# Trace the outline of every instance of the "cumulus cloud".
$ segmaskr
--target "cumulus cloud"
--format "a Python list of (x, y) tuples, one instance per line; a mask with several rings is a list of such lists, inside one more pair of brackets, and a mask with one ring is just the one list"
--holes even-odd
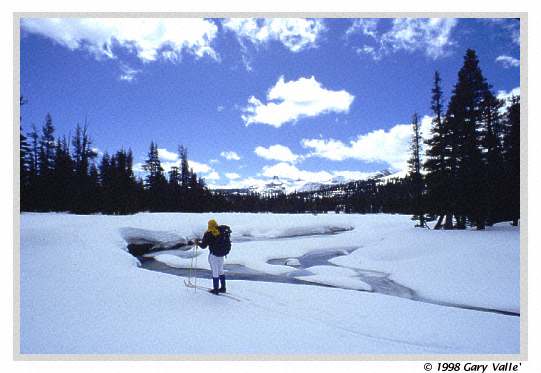
[(178, 153), (169, 151), (167, 149), (163, 148), (158, 148), (158, 155), (160, 159), (160, 160), (169, 161), (176, 161), (180, 158), (179, 157)]
[(268, 91), (266, 104), (253, 96), (249, 97), (248, 104), (243, 110), (242, 119), (246, 125), (257, 123), (270, 125), (279, 128), (284, 124), (289, 122), (293, 122), (303, 117), (313, 117), (324, 113), (333, 112), (348, 112), (351, 105), (355, 97), (345, 90), (335, 91), (324, 88), (321, 83), (316, 80), (314, 76), (307, 78), (302, 77), (295, 81), (285, 81), (282, 75), (273, 87)]
[(279, 176), (277, 177), (286, 179), (295, 180), (299, 180), (311, 182), (320, 182), (326, 180), (332, 179), (332, 174), (326, 171), (317, 171), (317, 172), (302, 170), (299, 169), (295, 166), (285, 162), (281, 162), (271, 166), (264, 166), (261, 173), (263, 176), (270, 177)]
[[(334, 139), (303, 139), (301, 142), (302, 146), (311, 150), (309, 156), (319, 157), (335, 161), (342, 161), (348, 159), (355, 159), (367, 162), (385, 162), (391, 167), (396, 170), (404, 170), (407, 166), (407, 161), (410, 155), (409, 150), (410, 141), (412, 136), (412, 124), (397, 124), (387, 131), (380, 129), (359, 136), (354, 140), (347, 143)], [(420, 126), (421, 132), (426, 139), (429, 135), (432, 117), (428, 116), (424, 116), (421, 120)]]
[(241, 43), (248, 41), (255, 45), (265, 44), (271, 41), (279, 41), (292, 52), (299, 52), (307, 48), (313, 47), (317, 46), (317, 41), (320, 35), (325, 29), (322, 21), (314, 19), (292, 18), (265, 18), (261, 19), (255, 18), (233, 18), (222, 21), (225, 29), (234, 32)]
[(361, 19), (355, 19), (350, 27), (346, 31), (346, 36), (349, 36), (358, 32), (361, 32), (363, 35), (375, 38), (377, 37), (377, 27), (380, 19), (368, 18), (363, 18)]
[(408, 18), (404, 19), (394, 19), (392, 30), (384, 36), (384, 43), (394, 50), (400, 50), (402, 49), (407, 51), (424, 50), (426, 55), (435, 59), (446, 54), (449, 46), (454, 44), (450, 37), (451, 31), (457, 25), (457, 20), (452, 18), (441, 18), (415, 19)]
[(520, 60), (517, 59), (513, 57), (505, 55), (502, 55), (497, 57), (495, 61), (498, 63), (501, 63), (504, 68), (517, 67), (521, 66), (520, 65)]
[(365, 172), (345, 170), (337, 171), (311, 171), (301, 170), (287, 163), (278, 163), (278, 164), (263, 167), (262, 172), (256, 177), (241, 178), (237, 173), (226, 173), (226, 177), (229, 179), (226, 183), (218, 184), (210, 182), (208, 185), (210, 189), (226, 189), (249, 188), (264, 189), (270, 182), (274, 182), (273, 177), (277, 176), (282, 184), (289, 193), (296, 190), (302, 189), (306, 183), (316, 183), (329, 184), (335, 182), (345, 182), (351, 180), (357, 180), (366, 179), (375, 175), (375, 172)]
[[(133, 18), (22, 18), (21, 23), (22, 31), (41, 35), (51, 39), (63, 46), (72, 50), (83, 49), (89, 51), (96, 59), (117, 57), (114, 51), (114, 47), (123, 47), (135, 53), (142, 62), (151, 62), (160, 58), (172, 61), (178, 61), (184, 51), (198, 58), (208, 56), (214, 59), (218, 59), (218, 55), (211, 45), (218, 31), (217, 26), (211, 21), (203, 19), (187, 18), (174, 19), (170, 18), (159, 19)], [(130, 80), (129, 73), (124, 80)]]
[(256, 147), (254, 151), (259, 157), (269, 160), (274, 160), (286, 162), (295, 162), (299, 160), (300, 156), (295, 154), (286, 146), (281, 145), (277, 143), (276, 145), (272, 145), (267, 148), (260, 146)]
[(374, 39), (376, 46), (365, 45), (361, 48), (356, 49), (357, 54), (366, 54), (375, 59), (380, 59), (385, 55), (399, 51), (405, 51), (409, 52), (420, 51), (424, 52), (426, 56), (435, 59), (448, 55), (450, 47), (455, 44), (451, 37), (451, 33), (458, 21), (452, 18), (397, 18), (393, 19), (391, 29), (383, 33), (377, 34), (377, 23), (369, 22), (366, 20), (356, 20), (347, 32), (351, 33), (360, 32)]
[(220, 175), (215, 171), (213, 171), (208, 174), (203, 176), (205, 178), (203, 179), (215, 181), (220, 179)]
[(241, 159), (239, 155), (234, 151), (224, 151), (219, 154), (222, 156), (222, 157), (228, 160), (239, 160)]
[[(201, 163), (191, 160), (189, 160), (189, 165), (192, 170), (197, 173), (209, 173), (214, 172), (214, 169), (207, 164), (203, 163)], [(205, 178), (208, 176), (204, 176)]]

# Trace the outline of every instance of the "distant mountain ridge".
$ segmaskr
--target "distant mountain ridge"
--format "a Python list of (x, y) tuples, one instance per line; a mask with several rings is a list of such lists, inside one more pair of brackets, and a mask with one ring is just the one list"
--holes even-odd
[(378, 180), (385, 181), (392, 178), (406, 176), (401, 172), (393, 174), (390, 170), (386, 169), (371, 174), (367, 174), (367, 178), (357, 179), (353, 179), (342, 176), (335, 176), (327, 181), (321, 182), (315, 182), (296, 180), (298, 181), (287, 181), (275, 176), (267, 182), (259, 186), (254, 185), (243, 188), (213, 188), (213, 192), (232, 194), (245, 194), (258, 193), (264, 195), (274, 195), (295, 193), (314, 193), (330, 189), (339, 189), (344, 186), (346, 189), (349, 184), (362, 181), (373, 180)]

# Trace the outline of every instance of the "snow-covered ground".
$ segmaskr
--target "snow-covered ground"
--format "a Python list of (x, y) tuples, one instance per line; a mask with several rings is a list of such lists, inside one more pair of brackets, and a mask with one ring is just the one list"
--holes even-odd
[[(502, 223), (485, 231), (431, 231), (414, 227), (409, 217), (394, 215), (369, 215), (177, 214), (138, 214), (130, 216), (84, 216), (61, 214), (21, 214), (20, 283), (20, 351), (24, 354), (259, 354), (446, 354), (519, 354), (519, 331), (520, 317), (458, 307), (473, 307), (519, 313), (519, 230)], [(127, 242), (153, 242), (172, 243), (201, 236), (210, 217), (232, 227), (234, 245), (226, 262), (271, 275), (287, 276), (337, 287), (328, 287), (242, 280), (229, 281), (228, 288), (241, 302), (186, 288), (181, 277), (140, 268), (138, 260), (125, 251)], [(381, 294), (362, 278), (369, 273), (377, 274), (412, 290), (421, 301)], [(192, 261), (189, 251), (172, 250), (151, 255), (172, 267), (188, 268)], [(318, 264), (298, 271), (303, 255), (315, 252), (331, 251), (343, 253), (326, 264)], [(207, 269), (206, 252), (199, 251), (198, 267)]]

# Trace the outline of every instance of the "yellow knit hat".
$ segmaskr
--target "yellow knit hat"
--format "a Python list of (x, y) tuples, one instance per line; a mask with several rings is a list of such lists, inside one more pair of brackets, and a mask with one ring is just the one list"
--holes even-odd
[(212, 219), (208, 221), (208, 230), (212, 235), (216, 237), (217, 236), (220, 234), (216, 220)]

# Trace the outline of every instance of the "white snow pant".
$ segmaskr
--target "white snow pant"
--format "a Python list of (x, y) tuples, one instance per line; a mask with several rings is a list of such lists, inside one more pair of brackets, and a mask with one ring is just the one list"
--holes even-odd
[(208, 261), (210, 265), (212, 272), (212, 277), (217, 279), (220, 275), (224, 275), (224, 268), (223, 270), (224, 262), (224, 257), (218, 257), (209, 252)]

